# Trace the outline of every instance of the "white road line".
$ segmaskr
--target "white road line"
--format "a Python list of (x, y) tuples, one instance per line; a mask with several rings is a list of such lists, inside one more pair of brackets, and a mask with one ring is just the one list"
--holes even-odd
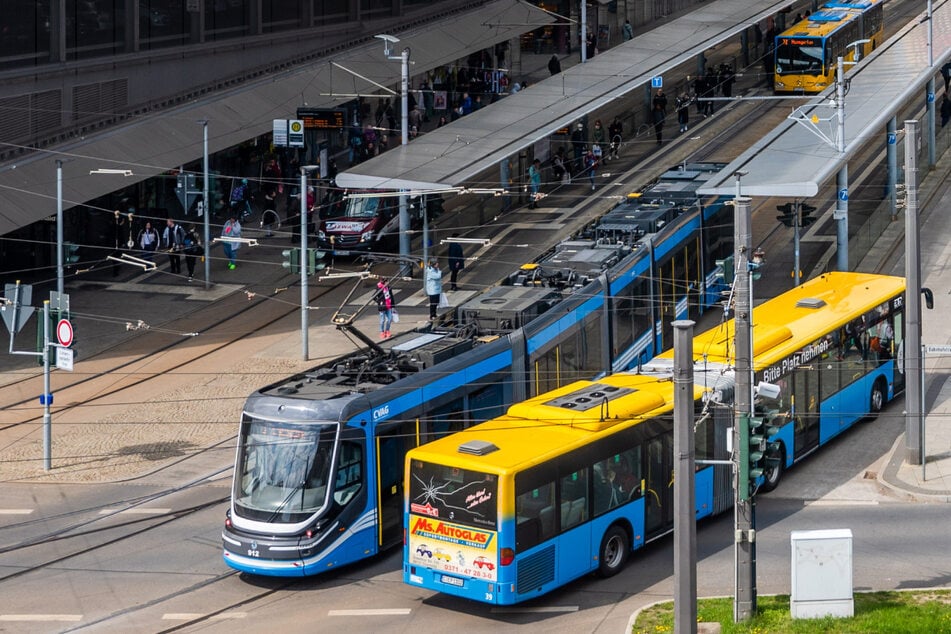
[(33, 513), (35, 509), (0, 509), (0, 515), (27, 515)]
[(386, 616), (407, 615), (411, 614), (412, 608), (395, 608), (385, 609), (342, 610), (330, 610), (327, 616)]
[(117, 514), (142, 515), (153, 515), (166, 514), (171, 512), (172, 508), (139, 508), (123, 509), (114, 508), (110, 509), (104, 509), (99, 512), (100, 515)]
[(82, 620), (83, 615), (79, 614), (0, 614), (0, 622), (77, 622)]
[(544, 607), (496, 607), (491, 609), (490, 612), (499, 614), (526, 613), (556, 613), (577, 612), (581, 608), (578, 606), (548, 606)]
[(854, 506), (877, 505), (880, 503), (874, 500), (837, 500), (831, 499), (829, 500), (819, 500), (805, 501), (803, 506)]
[[(207, 616), (202, 613), (167, 613), (162, 615), (162, 620), (188, 621), (205, 618)], [(210, 620), (218, 620), (243, 619), (247, 617), (247, 612), (225, 612), (207, 618)]]

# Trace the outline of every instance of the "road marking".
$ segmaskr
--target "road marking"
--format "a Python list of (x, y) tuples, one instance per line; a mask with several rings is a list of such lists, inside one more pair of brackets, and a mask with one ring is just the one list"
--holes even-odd
[(804, 506), (854, 506), (877, 505), (880, 503), (874, 500), (845, 500), (824, 499), (820, 500), (804, 500)]
[(157, 515), (170, 513), (173, 509), (169, 508), (137, 508), (123, 509), (114, 508), (110, 509), (104, 509), (99, 512), (100, 515), (116, 514), (139, 515)]
[(330, 610), (327, 616), (384, 616), (407, 615), (411, 614), (412, 608), (393, 608), (385, 609), (342, 610)]
[(162, 620), (166, 620), (189, 621), (207, 618), (209, 620), (218, 620), (243, 619), (247, 617), (247, 612), (224, 612), (224, 613), (213, 615), (209, 617), (203, 613), (167, 613), (162, 615)]
[(577, 612), (581, 608), (578, 606), (546, 606), (542, 607), (496, 607), (491, 609), (490, 612), (499, 614), (528, 613), (558, 613)]
[(0, 515), (27, 515), (33, 513), (35, 509), (0, 509)]
[(0, 614), (0, 621), (11, 622), (77, 622), (82, 620), (83, 615), (79, 614)]

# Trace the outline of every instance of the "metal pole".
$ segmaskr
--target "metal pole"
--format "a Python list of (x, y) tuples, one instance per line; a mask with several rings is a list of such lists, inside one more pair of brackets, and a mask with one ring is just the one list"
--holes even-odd
[(674, 448), (675, 466), (674, 483), (675, 515), (674, 531), (675, 539), (674, 565), (675, 571), (675, 633), (680, 634), (697, 633), (697, 583), (695, 464), (693, 348), (692, 344), (694, 320), (678, 320), (671, 323), (674, 329)]
[(309, 304), (306, 261), (307, 257), (307, 245), (308, 241), (307, 230), (307, 167), (303, 165), (300, 169), (300, 219), (301, 224), (300, 251), (298, 261), (300, 266), (301, 284), (301, 326), (302, 348), (302, 359), (306, 362), (309, 358), (308, 331), (308, 308)]
[(50, 391), (50, 369), (49, 360), (50, 338), (49, 326), (50, 316), (50, 300), (44, 300), (43, 313), (43, 317), (44, 325), (43, 330), (44, 336), (43, 355), (44, 391), (43, 406), (44, 404), (43, 423), (43, 436), (44, 470), (48, 472), (51, 470), (51, 416), (50, 407), (52, 398)]
[[(408, 143), (408, 105), (410, 48), (406, 47), (401, 54), (401, 144), (405, 147)], [(399, 249), (402, 262), (406, 262), (410, 255), (411, 248), (410, 221), (406, 195), (402, 193), (399, 197)], [(403, 266), (403, 275), (408, 275), (412, 271)]]
[(429, 261), (429, 233), (428, 212), (425, 194), (421, 194), (420, 197), (421, 210), (423, 215), (422, 237), (423, 243), (422, 247), (423, 265), (425, 267)]
[[(840, 169), (837, 175), (837, 196), (836, 209), (834, 213), (837, 229), (837, 271), (849, 271), (848, 240), (848, 166), (846, 162)], [(845, 149), (845, 117), (844, 94), (844, 59), (840, 56), (837, 61), (836, 92), (836, 109), (838, 120), (838, 132), (836, 142), (836, 151), (843, 156)]]
[(887, 156), (887, 190), (889, 199), (890, 219), (897, 219), (897, 175), (898, 171), (897, 162), (897, 119), (893, 115), (887, 123), (887, 134), (886, 138), (887, 142), (886, 152)]
[(918, 224), (917, 191), (917, 120), (905, 120), (905, 168), (906, 202), (905, 236), (906, 248), (905, 260), (906, 282), (906, 344), (903, 348), (906, 352), (905, 366), (906, 370), (906, 459), (909, 464), (917, 465), (922, 463), (921, 444), (921, 427), (923, 403), (921, 399), (920, 373), (921, 325), (921, 289), (920, 236)]
[(926, 448), (926, 418), (923, 411), (925, 403), (925, 390), (926, 346), (921, 344), (920, 395), (922, 406), (922, 412), (921, 423), (922, 427), (921, 438), (921, 451), (922, 481), (927, 481), (926, 474), (927, 455)]
[(57, 180), (56, 189), (56, 235), (57, 291), (61, 296), (64, 292), (64, 269), (63, 236), (63, 207), (62, 184), (62, 169), (63, 161), (60, 159), (56, 159), (56, 176)]
[(794, 286), (797, 287), (801, 284), (800, 257), (800, 242), (801, 220), (801, 201), (794, 201), (795, 210), (794, 233)]
[(203, 119), (201, 123), (203, 127), (203, 183), (204, 239), (204, 275), (205, 279), (204, 284), (207, 291), (210, 287), (210, 268), (211, 264), (210, 257), (210, 248), (211, 244), (210, 233), (210, 217), (213, 206), (210, 199), (209, 184), (210, 177), (209, 162), (208, 121)]
[[(734, 429), (734, 454), (741, 460), (746, 459), (746, 450), (741, 451), (739, 444), (739, 430), (741, 425), (748, 425), (748, 419), (752, 412), (752, 325), (751, 320), (752, 298), (750, 275), (750, 255), (752, 246), (751, 229), (751, 198), (737, 197), (735, 201), (735, 349), (736, 415)], [(734, 622), (748, 621), (756, 614), (757, 594), (756, 590), (755, 513), (755, 498), (751, 496), (740, 496), (740, 487), (748, 487), (750, 483), (741, 481), (737, 467), (735, 479), (735, 528), (736, 592), (734, 606)]]
[[(926, 97), (927, 105), (926, 116), (927, 116), (928, 154), (928, 164), (929, 168), (934, 168), (936, 161), (936, 152), (935, 143), (937, 133), (935, 119), (935, 80), (933, 74), (927, 84), (927, 93)], [(931, 22), (929, 19), (929, 33), (930, 35)]]
[(587, 60), (587, 33), (586, 0), (581, 0), (579, 9), (580, 13), (580, 27), (581, 31), (579, 41), (580, 39), (580, 44), (581, 54), (580, 58), (583, 65)]

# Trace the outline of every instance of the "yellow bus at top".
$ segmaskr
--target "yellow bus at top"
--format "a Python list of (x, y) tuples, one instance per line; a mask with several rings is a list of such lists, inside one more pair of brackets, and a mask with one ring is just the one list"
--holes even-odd
[(774, 93), (819, 93), (835, 83), (838, 57), (842, 57), (845, 64), (849, 64), (867, 56), (881, 44), (884, 36), (884, 21), (883, 0), (857, 0), (849, 2), (830, 2), (776, 37), (774, 45)]

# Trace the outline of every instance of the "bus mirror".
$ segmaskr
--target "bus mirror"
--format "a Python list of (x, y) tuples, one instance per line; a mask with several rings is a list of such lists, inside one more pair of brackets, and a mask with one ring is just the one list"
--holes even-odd
[(930, 310), (934, 308), (934, 298), (933, 293), (931, 289), (926, 287), (922, 287), (920, 292), (924, 295), (926, 308)]

